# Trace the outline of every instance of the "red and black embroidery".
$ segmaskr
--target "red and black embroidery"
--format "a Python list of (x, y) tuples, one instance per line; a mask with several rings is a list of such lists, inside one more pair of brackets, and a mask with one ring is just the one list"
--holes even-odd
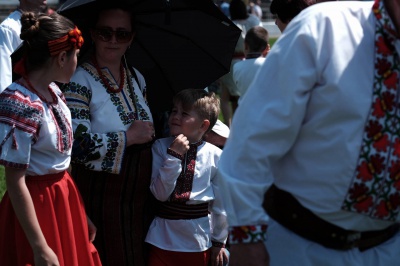
[(396, 31), (383, 5), (383, 1), (377, 0), (373, 6), (373, 12), (376, 16), (375, 47), (375, 65), (373, 97), (372, 106), (368, 121), (366, 125), (357, 168), (353, 180), (341, 209), (365, 214), (371, 217), (386, 220), (395, 220), (400, 210), (400, 117), (399, 94), (400, 60), (394, 45), (396, 38)]
[(5, 90), (4, 92), (0, 94), (0, 122), (16, 128), (19, 130), (32, 134), (33, 142), (36, 142), (39, 134), (42, 123), (42, 119), (44, 111), (41, 101), (37, 100), (33, 101), (30, 97), (25, 95), (18, 91)]
[(59, 152), (64, 153), (68, 153), (70, 149), (71, 151), (72, 145), (73, 137), (71, 125), (65, 116), (61, 108), (58, 104), (48, 104), (49, 109), (51, 110), (51, 114), (57, 130), (57, 148)]
[(190, 147), (186, 154), (184, 159), (182, 162), (182, 171), (177, 180), (175, 188), (170, 197), (170, 202), (185, 202), (189, 200), (192, 189), (193, 180), (194, 176), (195, 166), (197, 152), (197, 148), (204, 142), (200, 141), (190, 145)]

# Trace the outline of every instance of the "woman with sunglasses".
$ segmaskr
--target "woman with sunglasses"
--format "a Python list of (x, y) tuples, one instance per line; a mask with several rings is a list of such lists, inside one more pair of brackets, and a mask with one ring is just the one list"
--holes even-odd
[(15, 65), (14, 72), (21, 76), (0, 94), (0, 164), (4, 166), (7, 190), (0, 204), (0, 265), (59, 265), (63, 266), (76, 265), (101, 265), (98, 254), (92, 243), (96, 229), (86, 216), (83, 202), (74, 182), (67, 171), (71, 160), (72, 140), (72, 132), (71, 115), (60, 89), (53, 81), (65, 83), (69, 81), (77, 65), (77, 56), (83, 43), (80, 30), (69, 20), (55, 13), (49, 15), (24, 12), (21, 17), (22, 59)]
[(99, 12), (91, 31), (91, 37), (94, 43), (93, 50), (77, 69), (70, 82), (63, 90), (72, 115), (74, 134), (74, 144), (72, 158), (72, 174), (82, 194), (89, 216), (98, 228), (94, 244), (98, 249), (103, 265), (144, 265), (144, 241), (151, 218), (147, 221), (146, 211), (152, 209), (146, 207), (150, 196), (149, 190), (151, 171), (151, 144), (154, 137), (154, 130), (151, 113), (146, 100), (146, 86), (143, 76), (135, 69), (125, 64), (124, 55), (134, 38), (133, 18), (130, 13), (121, 8), (107, 8)]

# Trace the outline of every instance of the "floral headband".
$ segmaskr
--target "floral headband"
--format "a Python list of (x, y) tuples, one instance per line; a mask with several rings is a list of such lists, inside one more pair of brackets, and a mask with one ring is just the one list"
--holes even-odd
[(84, 42), (81, 31), (75, 26), (74, 30), (70, 30), (68, 34), (55, 40), (48, 41), (48, 45), (49, 51), (51, 56), (54, 56), (58, 54), (63, 51), (68, 51), (74, 48), (79, 50), (82, 46)]

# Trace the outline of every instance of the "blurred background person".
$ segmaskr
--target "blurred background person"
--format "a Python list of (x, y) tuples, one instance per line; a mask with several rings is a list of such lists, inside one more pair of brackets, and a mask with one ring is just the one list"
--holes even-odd
[(221, 0), (219, 6), (220, 9), (224, 14), (226, 16), (229, 18), (230, 17), (230, 13), (229, 9), (230, 5), (228, 1), (222, 0)]
[(269, 35), (267, 30), (263, 27), (259, 26), (255, 26), (250, 29), (247, 33), (244, 41), (245, 49), (244, 51), (245, 55), (245, 60), (236, 63), (233, 67), (233, 78), (238, 89), (240, 93), (240, 98), (244, 95), (257, 73), (259, 69), (263, 64), (268, 53), (270, 49), (269, 40)]
[(0, 25), (0, 93), (9, 85), (12, 83), (12, 64), (10, 56), (14, 51), (22, 42), (20, 38), (21, 28), (21, 18), (22, 12), (26, 12), (30, 11), (35, 12), (45, 12), (47, 7), (46, 4), (46, 0), (20, 0), (18, 8), (14, 11), (6, 18), (3, 21)]
[(241, 35), (238, 40), (233, 57), (231, 65), (230, 72), (225, 75), (219, 79), (220, 85), (221, 110), (225, 124), (230, 127), (232, 116), (237, 107), (238, 99), (240, 95), (237, 87), (233, 79), (232, 75), (233, 65), (237, 62), (241, 61), (245, 58), (244, 51), (244, 39), (246, 34), (249, 29), (255, 26), (262, 26), (262, 23), (259, 18), (247, 12), (246, 4), (241, 0), (232, 0), (230, 4), (230, 11), (231, 19), (242, 31)]
[(261, 0), (250, 0), (249, 3), (249, 13), (254, 15), (260, 19), (261, 20), (262, 20), (263, 12), (261, 6)]

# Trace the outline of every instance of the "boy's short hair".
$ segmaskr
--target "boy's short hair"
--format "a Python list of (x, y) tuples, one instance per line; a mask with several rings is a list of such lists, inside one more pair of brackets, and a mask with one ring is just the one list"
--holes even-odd
[(250, 52), (260, 52), (264, 51), (267, 47), (269, 42), (269, 36), (268, 32), (264, 27), (260, 26), (254, 26), (247, 31), (244, 42), (248, 45)]
[(173, 104), (182, 104), (183, 110), (194, 110), (197, 112), (201, 119), (206, 119), (210, 121), (210, 125), (205, 133), (209, 132), (215, 124), (218, 118), (220, 110), (220, 102), (214, 92), (208, 92), (202, 89), (185, 89), (176, 94), (173, 98)]

